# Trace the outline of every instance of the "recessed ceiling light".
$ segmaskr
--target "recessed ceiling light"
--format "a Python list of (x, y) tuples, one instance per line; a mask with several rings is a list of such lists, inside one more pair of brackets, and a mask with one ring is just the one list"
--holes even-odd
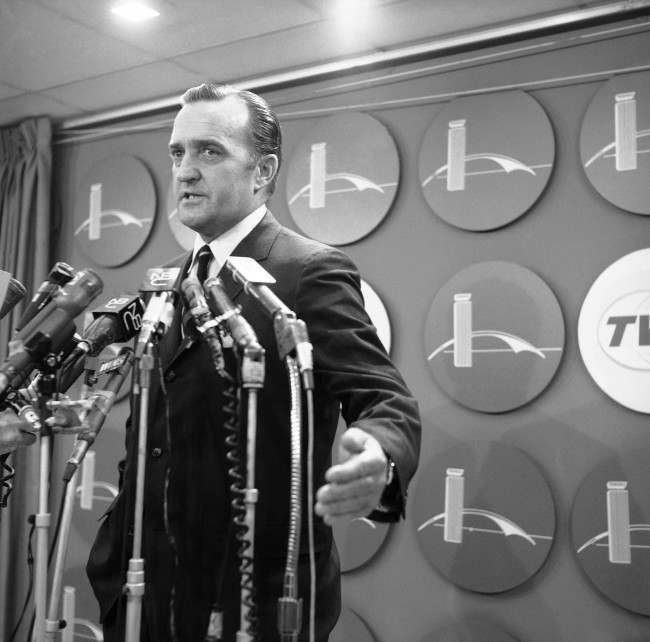
[(138, 22), (150, 19), (159, 16), (159, 12), (140, 2), (124, 2), (111, 8), (111, 12), (116, 14), (123, 18), (134, 22)]

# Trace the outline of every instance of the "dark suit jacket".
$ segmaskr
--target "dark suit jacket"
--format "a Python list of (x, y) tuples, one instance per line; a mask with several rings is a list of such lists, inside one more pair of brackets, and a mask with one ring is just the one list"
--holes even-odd
[[(151, 640), (166, 640), (170, 613), (180, 641), (203, 640), (210, 605), (219, 589), (222, 601), (235, 607), (239, 598), (234, 556), (223, 553), (233, 549), (224, 440), (221, 385), (204, 347), (190, 334), (181, 341), (179, 312), (160, 346), (160, 369), (153, 373), (148, 430), (144, 527), (146, 571), (145, 623)], [(417, 405), (386, 354), (365, 311), (356, 268), (343, 253), (284, 228), (267, 212), (263, 220), (239, 245), (232, 255), (253, 257), (278, 280), (271, 288), (306, 324), (314, 347), (315, 403), (314, 489), (319, 488), (331, 463), (330, 455), (340, 410), (346, 422), (372, 434), (396, 463), (399, 484), (393, 513), (370, 515), (378, 519), (398, 519), (403, 510), (407, 487), (418, 461), (420, 429)], [(260, 640), (274, 640), (275, 603), (281, 592), (288, 533), (290, 468), (289, 389), (286, 369), (278, 357), (272, 323), (261, 308), (223, 270), (220, 274), (232, 299), (239, 304), (266, 351), (266, 380), (260, 402), (257, 438), (256, 485), (260, 492), (256, 511), (255, 556), (256, 587), (261, 608)], [(127, 432), (127, 457), (120, 494), (101, 526), (88, 563), (88, 572), (100, 605), (102, 621), (110, 620), (124, 580), (124, 564), (130, 553), (129, 525), (133, 518), (129, 500), (135, 483), (137, 421)], [(319, 570), (317, 589), (317, 629), (323, 638), (336, 622), (340, 606), (338, 562), (330, 528), (315, 518), (315, 545)], [(301, 576), (300, 594), (308, 604), (308, 582)], [(173, 263), (186, 269), (191, 256), (185, 254)], [(307, 555), (306, 522), (303, 518), (302, 554)], [(229, 632), (239, 629), (237, 618), (225, 626)]]

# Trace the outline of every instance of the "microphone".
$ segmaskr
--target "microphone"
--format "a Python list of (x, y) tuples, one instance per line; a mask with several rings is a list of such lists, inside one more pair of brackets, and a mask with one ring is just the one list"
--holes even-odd
[(238, 257), (232, 256), (226, 260), (224, 267), (229, 271), (234, 280), (242, 285), (246, 293), (259, 302), (270, 317), (274, 318), (277, 312), (289, 313), (293, 314), (291, 310), (274, 294), (266, 284), (275, 283), (276, 279), (253, 259), (248, 257)]
[(217, 323), (225, 322), (233, 339), (240, 349), (244, 349), (248, 346), (259, 346), (258, 340), (255, 332), (246, 319), (241, 315), (239, 307), (234, 304), (226, 292), (222, 280), (218, 277), (213, 277), (206, 280), (203, 287), (207, 298), (210, 309), (215, 316)]
[(6, 409), (5, 413), (0, 413), (0, 455), (4, 446), (14, 448), (18, 446), (33, 444), (36, 439), (36, 435), (40, 432), (42, 427), (39, 416), (32, 404), (17, 391), (10, 391), (5, 401)]
[(31, 433), (31, 423), (25, 419), (19, 418), (14, 411), (8, 409), (0, 413), (0, 456), (11, 452), (17, 447), (33, 444), (36, 440), (36, 436)]
[(10, 273), (0, 270), (0, 319), (4, 318), (26, 294), (26, 289), (19, 281), (11, 277)]
[(260, 304), (273, 321), (279, 355), (282, 360), (291, 353), (295, 353), (299, 368), (303, 378), (303, 384), (306, 389), (312, 390), (314, 386), (313, 375), (313, 347), (309, 341), (306, 324), (272, 292), (266, 284), (276, 282), (275, 278), (270, 274), (252, 258), (231, 256), (224, 265), (235, 281), (243, 285), (244, 291)]
[(21, 318), (15, 329), (18, 331), (22, 328), (42, 310), (51, 300), (54, 295), (59, 291), (62, 286), (71, 281), (75, 273), (74, 268), (65, 262), (57, 262), (51, 269), (47, 279), (42, 283), (23, 313)]
[(17, 388), (27, 376), (33, 367), (50, 352), (58, 353), (71, 339), (75, 331), (73, 320), (101, 291), (103, 286), (101, 279), (94, 271), (87, 269), (78, 272), (74, 278), (54, 295), (52, 299), (16, 336), (9, 344), (9, 356), (0, 367), (0, 400), (4, 399), (4, 394), (9, 386)]
[(95, 392), (92, 404), (82, 423), (83, 430), (78, 435), (71, 456), (67, 461), (63, 476), (64, 482), (69, 482), (86, 454), (87, 450), (91, 447), (100, 431), (108, 414), (115, 402), (116, 397), (123, 382), (130, 372), (134, 359), (134, 353), (129, 347), (123, 347), (117, 358), (110, 361), (100, 367), (99, 374), (107, 372), (110, 367), (111, 372), (103, 390)]
[(197, 277), (190, 275), (181, 282), (181, 289), (185, 298), (196, 328), (204, 340), (208, 348), (216, 370), (223, 376), (226, 374), (225, 365), (225, 361), (219, 336), (217, 329), (218, 323), (213, 318), (208, 307), (201, 284)]
[(98, 356), (107, 345), (128, 341), (139, 331), (142, 325), (144, 310), (144, 304), (139, 296), (135, 295), (124, 294), (110, 299), (102, 306), (92, 311), (93, 320), (85, 330), (63, 366), (72, 365), (80, 356)]
[(148, 270), (143, 283), (140, 288), (140, 292), (154, 292), (149, 300), (143, 317), (140, 331), (136, 342), (135, 353), (135, 358), (139, 360), (143, 355), (147, 345), (154, 337), (163, 335), (169, 327), (173, 317), (176, 294), (174, 288), (181, 268), (152, 268)]

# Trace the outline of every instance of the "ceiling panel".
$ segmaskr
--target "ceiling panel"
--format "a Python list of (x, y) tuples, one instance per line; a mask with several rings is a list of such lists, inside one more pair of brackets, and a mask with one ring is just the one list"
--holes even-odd
[(53, 118), (66, 118), (79, 113), (79, 108), (75, 106), (65, 104), (52, 98), (51, 98), (36, 93), (32, 94), (22, 94), (13, 98), (0, 101), (0, 119), (3, 124), (13, 123), (32, 116), (49, 116)]
[(372, 0), (366, 17), (335, 19), (332, 0), (146, 0), (160, 11), (160, 16), (146, 23), (130, 24), (118, 20), (109, 10), (119, 0), (0, 0), (0, 125), (30, 114), (47, 113), (56, 119), (73, 117), (181, 94), (184, 89), (204, 79), (239, 81), (400, 47), (555, 12), (588, 8), (594, 5), (621, 6), (625, 3), (608, 0)]
[(161, 57), (171, 57), (232, 41), (248, 38), (283, 28), (304, 24), (320, 19), (320, 13), (297, 0), (197, 0), (185, 0), (149, 2), (161, 15), (145, 23), (128, 23), (111, 13), (109, 8), (116, 4), (116, 0), (31, 0), (68, 18), (90, 26), (99, 31)]
[(4, 60), (0, 68), (0, 81), (28, 90), (37, 90), (152, 61), (153, 57), (129, 46), (28, 2), (15, 2), (10, 5), (4, 3), (0, 23), (0, 59)]
[(376, 12), (367, 27), (372, 33), (375, 44), (382, 47), (397, 46), (403, 42), (403, 34), (408, 33), (412, 40), (424, 40), (513, 21), (564, 9), (576, 9), (573, 0), (518, 0), (514, 2), (503, 2), (503, 0), (455, 0), (451, 2), (440, 0), (411, 0), (407, 12), (400, 5), (384, 7), (381, 12)]
[[(101, 76), (44, 91), (43, 94), (78, 106), (85, 110), (94, 111), (170, 95), (176, 92), (181, 93), (178, 88), (185, 88), (203, 81), (205, 77), (184, 69), (170, 62), (163, 61)], [(156, 94), (152, 96), (152, 88), (155, 88)]]
[(288, 29), (258, 37), (253, 41), (241, 41), (222, 47), (217, 47), (175, 58), (175, 61), (192, 70), (201, 73), (214, 80), (223, 81), (233, 81), (343, 57), (374, 51), (372, 43), (365, 37), (347, 38), (338, 33), (335, 24), (330, 21), (323, 21), (295, 29)]

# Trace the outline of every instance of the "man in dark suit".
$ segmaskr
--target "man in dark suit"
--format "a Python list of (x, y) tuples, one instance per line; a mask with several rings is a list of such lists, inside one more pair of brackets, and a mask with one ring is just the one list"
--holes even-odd
[[(277, 118), (260, 96), (225, 86), (203, 85), (186, 91), (169, 143), (179, 220), (197, 232), (194, 251), (172, 263), (182, 268), (181, 275), (220, 276), (266, 350), (266, 384), (260, 399), (255, 486), (259, 489), (255, 529), (255, 579), (259, 641), (279, 640), (276, 627), (277, 598), (281, 596), (288, 537), (290, 472), (289, 387), (286, 370), (278, 356), (272, 324), (257, 304), (221, 268), (229, 255), (252, 257), (276, 278), (273, 291), (306, 323), (314, 351), (315, 405), (314, 481), (317, 486), (314, 542), (316, 571), (315, 641), (326, 642), (340, 612), (340, 572), (330, 526), (335, 519), (365, 516), (384, 521), (397, 521), (404, 513), (407, 486), (417, 466), (420, 432), (417, 404), (387, 356), (364, 309), (357, 269), (342, 252), (298, 235), (277, 223), (265, 205), (273, 191), (281, 159), (281, 135)], [(212, 605), (218, 602), (223, 612), (223, 640), (234, 641), (239, 625), (239, 585), (224, 442), (224, 382), (216, 372), (207, 350), (188, 327), (183, 327), (180, 309), (159, 347), (159, 368), (155, 368), (151, 385), (146, 473), (143, 557), (146, 562), (146, 588), (143, 607), (142, 639), (151, 642), (204, 640)], [(136, 420), (127, 431), (127, 458), (121, 469), (121, 491), (102, 524), (89, 558), (88, 573), (98, 598), (106, 642), (123, 639), (123, 601), (120, 597), (131, 546), (132, 500), (135, 483)], [(300, 640), (308, 640), (309, 569), (306, 531), (303, 526), (299, 562), (299, 592), (306, 607)], [(339, 464), (331, 466), (331, 451), (340, 410), (348, 426), (340, 441)], [(307, 507), (303, 492), (303, 516)]]

